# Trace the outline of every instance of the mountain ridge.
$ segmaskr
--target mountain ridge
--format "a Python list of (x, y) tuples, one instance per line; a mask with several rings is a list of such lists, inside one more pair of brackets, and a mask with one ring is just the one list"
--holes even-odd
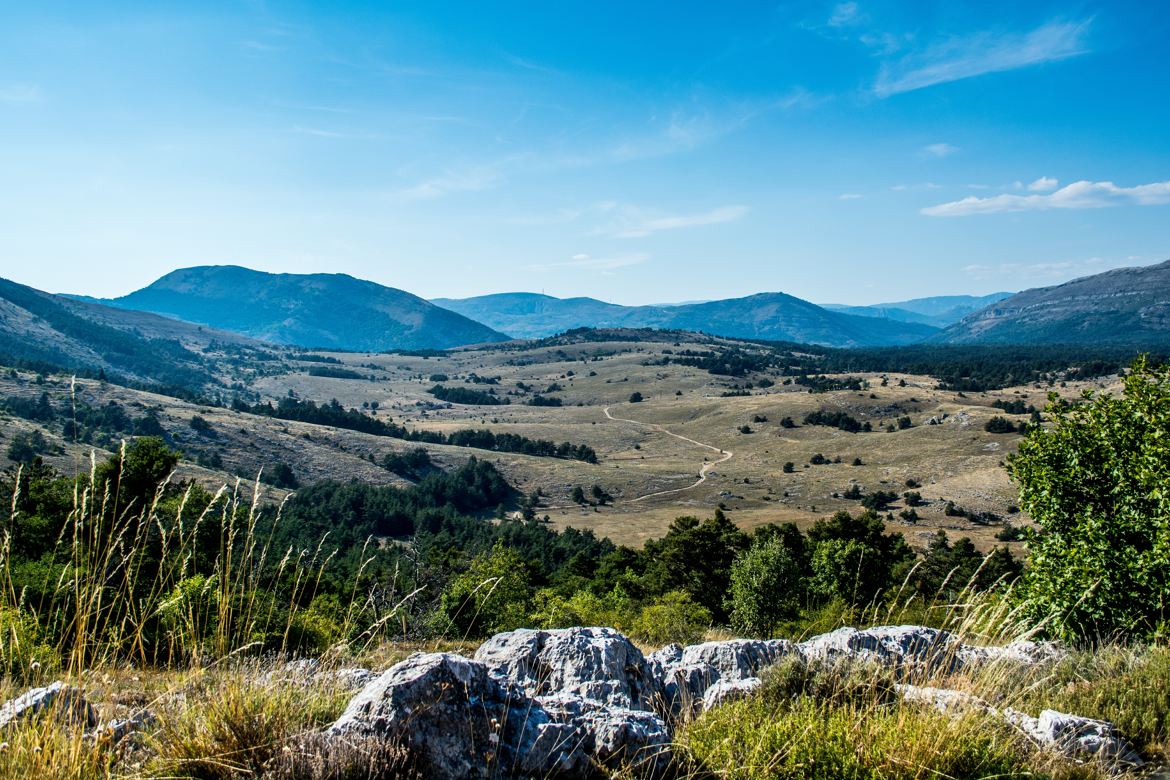
[(977, 344), (1096, 343), (1125, 343), (1160, 346), (1170, 343), (1170, 260), (1152, 265), (1120, 268), (1079, 278), (1057, 285), (1026, 290), (971, 314), (928, 339), (928, 343)]
[(189, 322), (216, 327), (277, 344), (359, 351), (384, 351), (394, 349), (438, 349), (507, 340), (506, 336), (487, 326), (430, 303), (406, 291), (343, 274), (275, 274), (230, 265), (178, 268), (143, 288), (117, 298), (100, 301), (107, 306), (150, 312)]

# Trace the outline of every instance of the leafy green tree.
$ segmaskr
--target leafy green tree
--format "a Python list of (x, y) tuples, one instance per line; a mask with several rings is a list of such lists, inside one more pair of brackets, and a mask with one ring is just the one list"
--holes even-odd
[(527, 565), (516, 551), (506, 547), (498, 540), (491, 550), (474, 558), (467, 571), (452, 579), (441, 596), (441, 610), (451, 629), (463, 637), (478, 637), (528, 626), (532, 603)]
[(729, 586), (730, 569), (737, 553), (748, 546), (749, 538), (719, 509), (712, 518), (702, 521), (692, 517), (681, 517), (674, 520), (663, 538), (645, 543), (644, 554), (649, 561), (643, 581), (648, 592), (652, 594), (663, 594), (672, 590), (685, 590), (701, 605), (710, 611), (716, 620), (725, 620), (727, 615), (724, 605)]
[(151, 503), (159, 486), (172, 474), (182, 454), (170, 449), (161, 438), (148, 436), (136, 439), (126, 444), (124, 450), (98, 466), (96, 472), (96, 483), (108, 483), (112, 492), (116, 491), (120, 507), (140, 511)]
[(770, 637), (779, 622), (795, 617), (798, 613), (803, 599), (805, 577), (801, 566), (790, 552), (778, 534), (758, 542), (736, 558), (731, 569), (728, 603), (732, 624), (737, 631), (756, 636)]
[(1125, 378), (1122, 397), (1086, 392), (1082, 404), (1068, 405), (1051, 396), (1047, 411), (1052, 427), (1030, 426), (1016, 454), (1008, 459), (1008, 471), (1019, 487), (1021, 506), (1039, 525), (1029, 540), (1030, 564), (1023, 581), (1024, 602), (1034, 620), (1045, 619), (1052, 634), (1066, 638), (1147, 637), (1164, 633), (1170, 613), (1170, 368), (1152, 366), (1140, 358)]

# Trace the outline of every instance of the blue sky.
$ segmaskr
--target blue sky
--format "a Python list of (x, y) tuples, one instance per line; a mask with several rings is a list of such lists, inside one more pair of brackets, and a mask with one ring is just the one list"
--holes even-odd
[(0, 275), (45, 289), (109, 296), (128, 292), (179, 266), (231, 262), (269, 271), (349, 273), (430, 297), (527, 290), (638, 303), (718, 298), (776, 289), (819, 302), (867, 303), (927, 295), (1015, 290), (1170, 257), (1170, 13), (1162, 2), (784, 3), (119, 2), (6, 4), (0, 32)]

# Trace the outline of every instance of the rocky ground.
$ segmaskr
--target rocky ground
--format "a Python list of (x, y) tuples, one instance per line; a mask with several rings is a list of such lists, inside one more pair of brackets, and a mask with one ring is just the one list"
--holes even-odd
[[(771, 667), (779, 662), (809, 665), (849, 664), (892, 672), (902, 702), (958, 717), (975, 712), (1014, 731), (1035, 750), (1076, 763), (1090, 763), (1111, 774), (1141, 768), (1144, 759), (1108, 722), (1050, 710), (1026, 712), (989, 703), (970, 691), (929, 684), (994, 667), (1014, 672), (1058, 662), (1066, 653), (1059, 645), (1024, 641), (993, 647), (966, 644), (945, 631), (915, 626), (885, 626), (862, 630), (844, 628), (800, 642), (738, 639), (664, 648), (645, 655), (623, 634), (608, 628), (512, 631), (491, 637), (469, 657), (449, 652), (416, 653), (379, 674), (363, 669), (328, 669), (312, 661), (297, 661), (268, 673), (286, 679), (310, 681), (321, 676), (354, 692), (342, 714), (322, 732), (309, 736), (313, 756), (344, 755), (382, 743), (400, 749), (415, 772), (426, 777), (470, 778), (493, 777), (592, 778), (618, 771), (653, 777), (668, 777), (678, 772), (677, 731), (701, 713), (756, 694)], [(0, 707), (0, 731), (7, 732), (25, 720), (49, 716), (109, 745), (149, 736), (157, 721), (147, 707), (115, 720), (103, 720), (101, 703), (89, 702), (83, 689), (59, 682), (28, 691)], [(297, 764), (296, 750), (286, 750), (282, 761)]]

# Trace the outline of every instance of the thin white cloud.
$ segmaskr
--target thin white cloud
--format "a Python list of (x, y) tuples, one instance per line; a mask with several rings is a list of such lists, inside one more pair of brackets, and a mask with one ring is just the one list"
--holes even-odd
[(645, 237), (662, 231), (726, 223), (739, 220), (750, 210), (745, 205), (728, 205), (697, 214), (661, 216), (643, 219), (617, 228), (608, 232), (614, 237), (625, 238)]
[(857, 23), (860, 19), (860, 12), (858, 2), (842, 2), (835, 6), (827, 23), (830, 27), (841, 27)]
[(1059, 181), (1055, 178), (1051, 177), (1042, 176), (1028, 185), (1028, 190), (1032, 192), (1049, 192), (1056, 189), (1059, 185)]
[(1007, 71), (1076, 56), (1088, 52), (1086, 41), (1091, 19), (1075, 22), (1053, 21), (1024, 34), (1012, 33), (1005, 34), (985, 33), (950, 40), (933, 45), (919, 54), (911, 54), (896, 63), (883, 67), (873, 89), (877, 96), (883, 98), (902, 93), (991, 73)]
[(292, 132), (297, 134), (323, 138), (355, 140), (370, 140), (378, 138), (375, 134), (357, 133), (342, 131), (337, 131), (315, 127), (305, 126), (296, 126), (292, 128)]
[(988, 279), (1009, 278), (1017, 282), (1024, 280), (1038, 284), (1060, 283), (1071, 279), (1099, 273), (1116, 268), (1147, 265), (1161, 260), (1153, 260), (1140, 256), (1129, 255), (1123, 258), (1112, 258), (1094, 257), (1072, 260), (1025, 263), (973, 264), (963, 268), (967, 275), (977, 279)]
[(839, 195), (837, 199), (845, 201), (850, 200), (855, 200), (862, 199), (864, 196), (858, 193), (844, 193)]
[(577, 269), (601, 271), (610, 271), (644, 263), (652, 257), (646, 253), (629, 253), (607, 257), (593, 257), (587, 254), (580, 253), (572, 256), (569, 260), (542, 264), (530, 265), (529, 269), (535, 271), (548, 271), (560, 269)]
[(1112, 182), (1091, 182), (1083, 180), (1072, 183), (1049, 194), (1034, 194), (1028, 195), (1002, 194), (984, 198), (970, 197), (921, 209), (921, 213), (928, 216), (951, 217), (1012, 212), (1059, 209), (1086, 209), (1125, 205), (1145, 206), (1170, 204), (1170, 181), (1158, 182), (1130, 187), (1120, 187)]
[(499, 185), (504, 179), (498, 168), (490, 166), (480, 166), (460, 171), (448, 171), (441, 175), (422, 181), (415, 185), (399, 191), (396, 195), (405, 200), (432, 200), (454, 193), (483, 191)]
[(958, 151), (958, 147), (948, 143), (941, 142), (927, 145), (922, 148), (922, 152), (928, 156), (940, 159), (951, 155)]
[(25, 105), (41, 103), (45, 100), (43, 92), (38, 85), (18, 83), (0, 87), (0, 104), (7, 105)]

